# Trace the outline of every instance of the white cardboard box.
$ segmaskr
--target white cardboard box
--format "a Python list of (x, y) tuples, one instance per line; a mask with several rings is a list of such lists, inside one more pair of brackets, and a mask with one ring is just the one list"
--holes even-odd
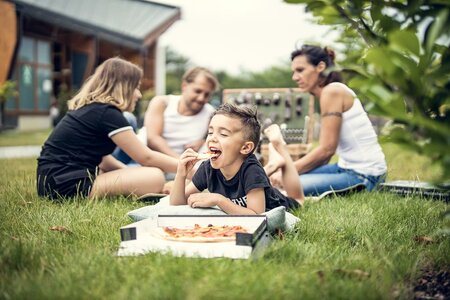
[[(152, 252), (159, 252), (179, 256), (211, 258), (220, 257), (225, 257), (235, 259), (247, 259), (251, 257), (257, 257), (270, 242), (272, 238), (267, 230), (267, 224), (266, 217), (262, 215), (248, 216), (232, 216), (228, 215), (220, 216), (207, 216), (203, 215), (199, 216), (187, 215), (161, 215), (154, 219), (147, 219), (121, 227), (121, 241), (117, 256), (130, 256), (141, 255)], [(248, 233), (237, 234), (236, 241), (218, 242), (207, 242), (203, 243), (195, 242), (183, 242), (167, 240), (152, 233), (159, 227), (170, 226), (180, 228), (187, 226), (193, 226), (195, 223), (204, 226), (211, 224), (216, 226), (227, 225), (240, 225), (246, 228)]]

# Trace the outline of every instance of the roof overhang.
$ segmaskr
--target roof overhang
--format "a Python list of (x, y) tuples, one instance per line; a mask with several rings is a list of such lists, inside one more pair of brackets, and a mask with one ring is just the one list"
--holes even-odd
[(16, 10), (23, 16), (28, 16), (57, 26), (89, 35), (134, 49), (143, 50), (153, 44), (157, 38), (175, 22), (181, 18), (181, 11), (179, 7), (170, 6), (174, 9), (170, 17), (168, 18), (154, 30), (147, 35), (144, 39), (137, 38), (107, 29), (63, 15), (59, 14), (25, 2), (15, 0)]

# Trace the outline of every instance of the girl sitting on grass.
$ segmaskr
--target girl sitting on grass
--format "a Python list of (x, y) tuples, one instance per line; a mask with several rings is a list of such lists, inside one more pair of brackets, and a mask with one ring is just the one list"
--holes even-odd
[[(165, 181), (163, 172), (175, 172), (177, 165), (177, 160), (159, 152), (152, 151), (140, 142), (122, 113), (124, 111), (132, 112), (142, 95), (139, 89), (143, 73), (140, 68), (129, 62), (119, 58), (110, 58), (97, 67), (94, 74), (86, 81), (76, 96), (68, 102), (70, 110), (58, 124), (43, 146), (42, 150), (38, 159), (37, 176), (37, 190), (39, 195), (51, 198), (81, 196), (91, 197), (119, 195), (133, 195), (139, 196), (149, 193), (157, 193), (162, 191)], [(128, 168), (110, 155), (117, 145), (134, 160), (144, 167)]]

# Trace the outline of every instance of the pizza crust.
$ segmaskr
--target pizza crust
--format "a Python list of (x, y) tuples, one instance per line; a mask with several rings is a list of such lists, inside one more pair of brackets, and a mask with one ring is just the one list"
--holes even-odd
[(212, 153), (206, 152), (208, 153), (200, 153), (197, 155), (197, 159), (201, 159), (199, 160), (205, 159), (209, 159), (213, 157), (215, 155)]

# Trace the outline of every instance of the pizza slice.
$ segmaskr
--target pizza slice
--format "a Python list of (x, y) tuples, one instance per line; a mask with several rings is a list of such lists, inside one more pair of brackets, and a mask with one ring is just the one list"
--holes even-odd
[(210, 152), (205, 152), (207, 153), (200, 153), (197, 155), (197, 159), (201, 160), (205, 159), (209, 159), (213, 157), (214, 155), (214, 154)]
[(193, 228), (184, 228), (164, 227), (162, 228), (165, 233), (164, 238), (170, 240), (184, 242), (214, 242), (235, 241), (237, 232), (247, 233), (246, 229), (239, 225), (229, 226), (231, 225), (215, 226), (211, 224), (207, 226), (202, 226), (195, 224)]

